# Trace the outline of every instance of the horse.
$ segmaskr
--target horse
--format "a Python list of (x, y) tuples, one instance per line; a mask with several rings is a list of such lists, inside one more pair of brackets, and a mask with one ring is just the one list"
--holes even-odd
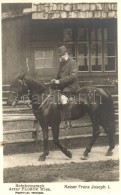
[[(48, 127), (50, 126), (52, 130), (53, 139), (54, 143), (67, 157), (72, 158), (72, 154), (59, 140), (59, 128), (61, 121), (62, 110), (59, 102), (52, 102), (51, 98), (52, 94), (49, 91), (50, 87), (49, 87), (42, 82), (38, 81), (30, 76), (21, 73), (16, 76), (13, 82), (17, 87), (17, 95), (13, 103), (14, 107), (24, 94), (28, 94), (29, 100), (31, 101), (33, 113), (35, 117), (39, 123), (42, 129), (43, 137), (43, 143), (44, 147), (43, 152), (40, 156), (38, 160), (44, 162), (49, 153), (48, 136)], [(113, 154), (113, 150), (115, 146), (114, 140), (115, 130), (115, 122), (114, 109), (113, 100), (111, 95), (108, 90), (105, 90), (101, 88), (97, 88), (93, 86), (85, 86), (79, 89), (77, 98), (74, 99), (78, 100), (74, 103), (70, 103), (69, 106), (71, 114), (71, 120), (78, 119), (82, 117), (87, 114), (88, 114), (91, 120), (92, 126), (93, 131), (91, 139), (84, 151), (81, 158), (84, 160), (88, 158), (91, 151), (93, 145), (100, 134), (100, 130), (99, 127), (102, 126), (108, 137), (109, 143), (109, 147), (106, 153), (107, 157), (108, 156)], [(44, 94), (46, 98), (43, 99)], [(53, 93), (54, 95), (58, 93)]]

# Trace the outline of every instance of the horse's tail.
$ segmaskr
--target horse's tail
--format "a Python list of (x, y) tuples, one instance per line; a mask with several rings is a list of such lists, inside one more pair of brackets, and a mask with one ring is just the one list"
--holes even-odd
[(107, 95), (104, 102), (105, 106), (104, 104), (105, 107), (105, 110), (106, 122), (108, 126), (108, 128), (110, 128), (112, 135), (114, 135), (116, 130), (115, 117), (115, 111), (113, 98), (109, 91), (106, 89), (104, 90)]

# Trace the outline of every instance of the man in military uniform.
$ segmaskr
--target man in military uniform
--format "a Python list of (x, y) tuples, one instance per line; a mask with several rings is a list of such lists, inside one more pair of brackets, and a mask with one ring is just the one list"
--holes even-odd
[(51, 83), (57, 85), (58, 87), (61, 91), (60, 101), (62, 105), (65, 116), (66, 121), (68, 121), (68, 126), (71, 126), (70, 120), (71, 118), (71, 114), (69, 110), (68, 101), (68, 97), (77, 93), (79, 89), (79, 87), (77, 77), (77, 71), (78, 73), (76, 62), (74, 59), (70, 58), (66, 47), (64, 46), (62, 46), (58, 48), (58, 51), (60, 63), (58, 71), (57, 76), (55, 79), (51, 80)]

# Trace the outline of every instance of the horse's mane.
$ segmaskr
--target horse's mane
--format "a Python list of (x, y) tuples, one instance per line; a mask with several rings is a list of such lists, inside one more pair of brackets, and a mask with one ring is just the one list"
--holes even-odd
[(31, 88), (31, 89), (35, 89), (38, 90), (38, 89), (42, 91), (46, 90), (47, 88), (47, 86), (43, 83), (39, 81), (36, 79), (36, 80), (32, 77), (23, 72), (24, 73), (21, 73), (17, 74), (11, 83), (11, 87), (15, 87), (18, 83), (19, 79), (22, 80), (24, 79), (28, 84)]
[(39, 81), (34, 79), (34, 78), (31, 77), (26, 75), (25, 78), (26, 82), (30, 85), (31, 85), (32, 88), (38, 90), (36, 89), (41, 89), (43, 91), (47, 89), (47, 86), (43, 83)]

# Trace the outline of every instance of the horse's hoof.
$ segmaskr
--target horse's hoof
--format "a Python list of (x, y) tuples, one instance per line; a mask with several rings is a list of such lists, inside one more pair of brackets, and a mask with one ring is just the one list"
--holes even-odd
[(43, 156), (43, 155), (39, 157), (38, 161), (45, 161), (46, 157), (47, 156)]
[(70, 158), (72, 158), (72, 153), (69, 151), (67, 151), (66, 155)]
[(88, 155), (84, 155), (84, 153), (81, 158), (81, 160), (87, 160), (89, 156)]
[(106, 156), (112, 156), (113, 155), (113, 151), (107, 151)]

